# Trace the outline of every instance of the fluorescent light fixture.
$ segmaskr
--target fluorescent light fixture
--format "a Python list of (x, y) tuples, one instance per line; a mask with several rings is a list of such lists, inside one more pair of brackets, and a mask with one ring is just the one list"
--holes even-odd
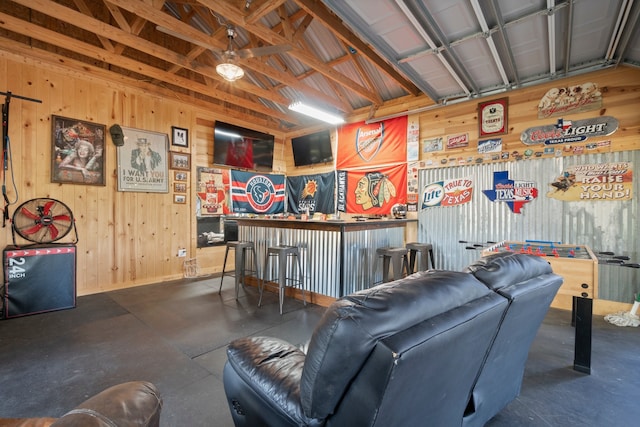
[(216, 65), (216, 72), (222, 77), (226, 80), (232, 82), (238, 80), (244, 76), (244, 72), (242, 68), (230, 61)]
[(336, 125), (344, 123), (345, 121), (342, 117), (326, 112), (298, 101), (293, 103), (289, 105), (289, 109), (309, 116), (320, 120), (330, 124)]

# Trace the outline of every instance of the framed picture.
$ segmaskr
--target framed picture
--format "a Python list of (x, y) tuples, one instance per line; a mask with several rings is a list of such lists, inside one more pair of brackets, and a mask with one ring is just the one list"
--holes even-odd
[(224, 214), (224, 210), (229, 189), (229, 177), (228, 173), (220, 169), (216, 169), (198, 166), (196, 169), (197, 173), (197, 187), (196, 194), (199, 207), (197, 210), (197, 215), (202, 217), (206, 216), (219, 215)]
[(124, 144), (117, 147), (118, 171), (118, 191), (146, 192), (169, 193), (169, 179), (167, 158), (168, 146), (168, 138), (166, 134), (153, 132), (132, 128), (122, 127), (124, 139)]
[(170, 151), (169, 153), (170, 157), (169, 158), (170, 168), (178, 170), (190, 170), (190, 154)]
[(490, 101), (482, 102), (478, 104), (479, 138), (498, 135), (503, 135), (508, 133), (508, 98), (503, 98)]
[(172, 125), (172, 145), (182, 147), (188, 147), (188, 129), (180, 128)]
[(182, 194), (174, 194), (174, 203), (179, 204), (186, 204), (186, 195)]
[(188, 179), (188, 174), (187, 172), (177, 171), (178, 170), (174, 171), (174, 181), (187, 181)]
[(106, 125), (81, 120), (52, 115), (51, 182), (93, 185), (105, 185), (105, 159), (103, 155), (104, 149)]
[(174, 182), (174, 192), (177, 193), (186, 193), (187, 191), (187, 184), (182, 182)]

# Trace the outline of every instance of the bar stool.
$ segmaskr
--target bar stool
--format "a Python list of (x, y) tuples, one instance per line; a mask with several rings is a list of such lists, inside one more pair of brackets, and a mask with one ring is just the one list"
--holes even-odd
[(406, 248), (408, 249), (409, 253), (409, 275), (415, 272), (416, 255), (420, 253), (419, 271), (427, 271), (429, 268), (429, 257), (431, 261), (431, 268), (435, 268), (433, 248), (431, 244), (416, 242), (411, 242), (406, 244)]
[[(255, 274), (260, 283), (258, 262), (254, 243), (250, 241), (227, 241), (223, 264), (223, 268), (219, 291), (219, 295), (221, 292), (223, 281), (225, 275), (235, 277), (235, 288), (236, 300), (238, 299), (239, 287), (240, 281), (245, 287), (245, 278), (247, 272)], [(226, 272), (226, 266), (229, 249), (235, 250), (235, 269), (233, 274)], [(253, 270), (246, 269), (246, 261), (247, 251), (251, 251), (253, 260)]]
[[(273, 279), (268, 278), (269, 262), (272, 257), (278, 257), (278, 277), (277, 281), (279, 290), (279, 305), (280, 313), (282, 316), (285, 290), (287, 286), (299, 286), (302, 292), (304, 306), (306, 306), (306, 300), (304, 286), (304, 279), (300, 259), (300, 249), (296, 246), (281, 245), (267, 248), (267, 252), (265, 258), (262, 282), (261, 280), (260, 295), (258, 305), (260, 308), (265, 284)], [(288, 261), (290, 257), (295, 257), (297, 266), (298, 279), (287, 277), (287, 273)]]
[[(408, 261), (407, 257), (408, 249), (400, 247), (383, 247), (376, 250), (378, 265), (382, 259), (382, 282), (387, 282), (391, 281), (389, 271), (390, 263), (393, 269), (393, 280), (397, 280), (403, 277), (404, 271), (409, 271)], [(376, 282), (375, 284), (382, 283), (380, 282)], [(376, 272), (377, 270), (377, 264), (376, 266)]]

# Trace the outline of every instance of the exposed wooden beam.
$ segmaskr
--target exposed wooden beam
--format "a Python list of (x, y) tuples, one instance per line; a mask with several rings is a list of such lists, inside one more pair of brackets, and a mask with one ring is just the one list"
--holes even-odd
[(296, 123), (292, 117), (269, 108), (260, 103), (256, 103), (221, 90), (215, 90), (210, 87), (185, 78), (153, 67), (135, 60), (111, 53), (96, 46), (88, 44), (8, 15), (0, 13), (0, 27), (47, 43), (65, 46), (82, 55), (112, 64), (135, 73), (147, 76), (151, 79), (156, 79), (166, 83), (198, 92), (207, 96), (211, 96), (234, 105), (252, 110), (290, 122)]
[(255, 23), (270, 12), (274, 10), (286, 2), (286, 0), (273, 0), (265, 2), (260, 6), (255, 8), (252, 8), (249, 14), (246, 19), (248, 23), (253, 24)]
[[(301, 48), (293, 46), (292, 50), (288, 51), (287, 54), (291, 55), (308, 66), (315, 69), (326, 77), (346, 87), (366, 99), (374, 103), (383, 103), (379, 95), (363, 87), (327, 65), (315, 56)], [(220, 2), (213, 0), (197, 0), (198, 2), (212, 10), (215, 10), (233, 23), (255, 34), (272, 45), (285, 44), (293, 42), (286, 38), (266, 27), (258, 24), (248, 24), (245, 19), (245, 15), (239, 10), (228, 3)]]

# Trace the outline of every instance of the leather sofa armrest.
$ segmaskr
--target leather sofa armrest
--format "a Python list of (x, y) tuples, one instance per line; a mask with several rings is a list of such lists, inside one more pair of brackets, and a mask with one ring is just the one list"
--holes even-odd
[(277, 418), (281, 420), (279, 424), (285, 423), (299, 424), (299, 421), (305, 420), (300, 402), (300, 381), (306, 355), (302, 350), (283, 340), (269, 337), (247, 337), (231, 341), (227, 350), (228, 361), (225, 370), (225, 387), (234, 418), (240, 413), (245, 422), (236, 424), (252, 425), (245, 420), (255, 420), (257, 416), (264, 420)]
[(114, 425), (121, 427), (159, 427), (159, 422), (162, 402), (156, 387), (151, 383), (139, 381), (133, 381), (113, 386), (92, 397), (64, 415), (51, 425), (51, 427), (73, 427), (77, 426), (90, 427), (110, 427)]

